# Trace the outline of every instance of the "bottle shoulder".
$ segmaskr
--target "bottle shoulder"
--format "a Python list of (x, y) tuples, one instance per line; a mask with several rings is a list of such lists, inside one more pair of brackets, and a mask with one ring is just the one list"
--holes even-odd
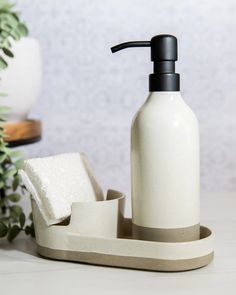
[(150, 125), (150, 122), (154, 123), (155, 125), (159, 123), (166, 124), (173, 124), (181, 126), (182, 125), (192, 125), (198, 127), (198, 121), (196, 116), (192, 110), (183, 99), (180, 94), (176, 95), (171, 95), (161, 94), (159, 95), (151, 93), (148, 97), (146, 101), (141, 107), (136, 114), (133, 119), (132, 126), (139, 123), (146, 124)]

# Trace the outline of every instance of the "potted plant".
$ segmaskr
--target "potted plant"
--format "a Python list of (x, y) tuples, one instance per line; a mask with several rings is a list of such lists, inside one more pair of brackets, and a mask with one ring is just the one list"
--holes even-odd
[(6, 93), (8, 95), (1, 100), (1, 104), (10, 107), (10, 111), (6, 116), (7, 121), (16, 122), (25, 120), (38, 97), (40, 91), (42, 71), (41, 53), (39, 43), (35, 38), (28, 37), (28, 30), (24, 23), (22, 23), (17, 13), (13, 9), (14, 5), (6, 0), (0, 0), (0, 69), (1, 73), (0, 88), (2, 93)]
[[(18, 171), (22, 165), (22, 155), (19, 151), (15, 151), (7, 147), (7, 144), (4, 139), (5, 137), (4, 128), (0, 125), (0, 238), (7, 237), (8, 241), (12, 241), (22, 230), (28, 235), (34, 236), (34, 227), (31, 213), (29, 216), (29, 223), (27, 220), (22, 208), (18, 203), (21, 199), (21, 195), (28, 194), (24, 186), (21, 181)], [(4, 107), (0, 107), (0, 121), (3, 122), (4, 120), (4, 113), (9, 110)]]
[(22, 207), (18, 204), (22, 195), (26, 193), (25, 188), (18, 174), (18, 170), (22, 167), (21, 153), (20, 153), (9, 148), (5, 140), (5, 131), (4, 126), (5, 118), (14, 121), (25, 120), (29, 111), (38, 95), (41, 78), (41, 62), (39, 46), (37, 40), (26, 37), (28, 33), (26, 26), (21, 21), (18, 15), (12, 11), (13, 5), (4, 0), (0, 0), (0, 91), (1, 89), (0, 98), (0, 166), (0, 238), (6, 237), (11, 242), (22, 230), (28, 235), (34, 236), (34, 228), (31, 214), (28, 222)]

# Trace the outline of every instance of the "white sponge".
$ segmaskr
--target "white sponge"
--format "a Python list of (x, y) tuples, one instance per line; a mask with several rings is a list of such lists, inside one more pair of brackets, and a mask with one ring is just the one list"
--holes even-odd
[(103, 194), (101, 189), (93, 176), (90, 168), (84, 154), (78, 153), (67, 153), (69, 154), (64, 154), (41, 158), (30, 159), (24, 161), (24, 168), (19, 172), (25, 185), (32, 195), (37, 204), (42, 215), (48, 225), (59, 223), (71, 214), (71, 206), (73, 202), (90, 201), (94, 201), (103, 200)]

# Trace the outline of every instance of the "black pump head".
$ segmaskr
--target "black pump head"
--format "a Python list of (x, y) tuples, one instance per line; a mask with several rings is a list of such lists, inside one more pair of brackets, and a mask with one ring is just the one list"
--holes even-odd
[(149, 41), (138, 41), (126, 42), (115, 46), (111, 48), (112, 53), (116, 52), (123, 49), (130, 47), (151, 47), (151, 59), (154, 63), (153, 72), (155, 73), (149, 75), (149, 91), (179, 91), (179, 74), (175, 73), (175, 62), (177, 59), (177, 38), (171, 35), (164, 34), (155, 36)]
[(155, 62), (156, 61), (162, 61), (164, 60), (175, 61), (178, 59), (177, 54), (177, 38), (171, 35), (165, 35), (158, 35), (153, 37), (150, 42), (151, 50), (151, 60)]

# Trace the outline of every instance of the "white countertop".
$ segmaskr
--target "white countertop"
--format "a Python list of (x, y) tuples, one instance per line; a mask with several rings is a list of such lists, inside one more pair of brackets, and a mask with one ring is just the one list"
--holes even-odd
[(14, 243), (10, 244), (0, 239), (0, 294), (9, 295), (18, 294), (16, 295), (26, 294), (41, 295), (54, 294), (58, 295), (87, 294), (143, 294), (183, 294), (191, 295), (195, 294), (199, 295), (204, 294), (226, 294), (228, 295), (236, 293), (236, 193), (218, 193), (216, 194), (204, 194), (201, 199), (201, 223), (211, 228), (215, 233), (216, 238), (215, 245), (215, 259), (211, 264), (204, 268), (192, 271), (175, 273), (163, 273), (105, 267), (66, 262), (62, 262), (44, 259), (37, 256), (35, 242), (29, 238), (21, 235)]

